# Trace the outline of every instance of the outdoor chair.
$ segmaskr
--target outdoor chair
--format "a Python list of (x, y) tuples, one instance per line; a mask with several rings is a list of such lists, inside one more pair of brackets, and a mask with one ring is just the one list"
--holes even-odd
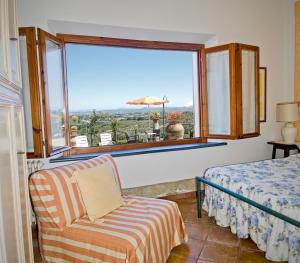
[(100, 133), (100, 142), (99, 144), (100, 146), (113, 145), (112, 138), (112, 137), (111, 133)]
[(138, 142), (138, 136), (137, 134), (133, 134), (133, 136), (131, 133), (127, 132), (125, 132), (125, 137), (127, 141), (127, 143), (134, 143)]
[(90, 146), (88, 144), (87, 136), (85, 135), (81, 135), (83, 136), (77, 136), (73, 139), (75, 139), (75, 143), (74, 147), (86, 147)]

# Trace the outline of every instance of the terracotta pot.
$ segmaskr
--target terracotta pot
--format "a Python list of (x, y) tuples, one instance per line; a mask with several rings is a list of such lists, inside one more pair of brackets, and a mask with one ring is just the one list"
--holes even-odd
[(174, 140), (183, 139), (184, 137), (184, 128), (182, 124), (178, 122), (173, 122), (175, 123), (169, 123), (167, 127), (166, 128), (167, 134), (167, 138), (170, 140)]
[(73, 131), (71, 128), (71, 138), (78, 136), (78, 130), (73, 129)]

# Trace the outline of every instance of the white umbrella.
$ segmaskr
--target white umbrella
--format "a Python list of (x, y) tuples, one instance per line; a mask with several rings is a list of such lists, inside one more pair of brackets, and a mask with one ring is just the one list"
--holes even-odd
[(148, 96), (140, 98), (127, 102), (127, 104), (132, 105), (148, 105), (149, 124), (149, 129), (150, 127), (150, 105), (159, 105), (164, 104), (170, 102), (166, 99), (162, 99), (154, 97)]

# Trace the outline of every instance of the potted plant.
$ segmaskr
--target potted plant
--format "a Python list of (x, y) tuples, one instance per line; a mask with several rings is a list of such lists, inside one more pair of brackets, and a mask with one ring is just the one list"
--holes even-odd
[(71, 130), (70, 135), (70, 140), (71, 146), (75, 146), (76, 144), (75, 138), (78, 136), (78, 126), (76, 125), (74, 125), (70, 127), (70, 132)]
[(182, 124), (181, 123), (183, 115), (183, 113), (181, 112), (169, 112), (165, 115), (167, 116), (168, 126), (166, 127), (167, 135), (167, 139), (170, 140), (174, 140), (183, 139), (184, 137), (184, 128)]
[(160, 129), (159, 125), (160, 113), (158, 112), (151, 112), (150, 114), (150, 118), (153, 122), (153, 129), (156, 130)]
[(78, 133), (78, 126), (76, 125), (74, 125), (70, 127), (71, 131), (71, 137), (76, 137)]
[(77, 124), (78, 126), (79, 117), (76, 115), (72, 115), (71, 119), (72, 123), (71, 128), (70, 126), (71, 134), (71, 138), (76, 137), (78, 134), (78, 128)]

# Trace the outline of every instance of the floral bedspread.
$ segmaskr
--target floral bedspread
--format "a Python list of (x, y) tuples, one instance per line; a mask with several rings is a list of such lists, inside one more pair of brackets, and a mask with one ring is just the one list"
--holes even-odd
[[(211, 168), (206, 171), (204, 177), (208, 180), (224, 187), (285, 215), (300, 221), (300, 153), (283, 159), (269, 160)], [(279, 261), (286, 261), (300, 263), (300, 229), (277, 218), (207, 185), (205, 187), (205, 200), (203, 206), (210, 216), (214, 216), (218, 225), (225, 227), (230, 226), (232, 232), (241, 238), (246, 238), (250, 235), (251, 239), (257, 244), (258, 248), (266, 252), (266, 258), (270, 260)]]

